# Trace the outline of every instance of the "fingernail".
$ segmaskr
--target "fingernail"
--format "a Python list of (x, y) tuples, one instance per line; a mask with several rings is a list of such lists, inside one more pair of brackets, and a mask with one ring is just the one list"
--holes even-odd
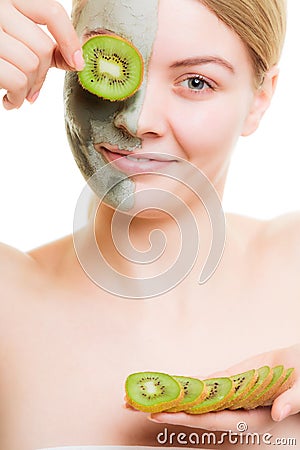
[(39, 98), (40, 91), (38, 91), (36, 92), (26, 100), (30, 101), (28, 102), (32, 104), (37, 100), (38, 96)]
[(16, 109), (17, 108), (13, 105), (12, 104), (9, 100), (7, 96), (6, 94), (3, 98), (3, 105), (7, 111), (8, 110)]
[(286, 405), (282, 410), (279, 417), (279, 421), (281, 421), (288, 417), (290, 415), (291, 411), (291, 407), (290, 405)]
[(85, 62), (82, 55), (82, 51), (81, 50), (77, 50), (73, 55), (73, 58), (74, 66), (77, 71), (81, 71), (84, 68)]

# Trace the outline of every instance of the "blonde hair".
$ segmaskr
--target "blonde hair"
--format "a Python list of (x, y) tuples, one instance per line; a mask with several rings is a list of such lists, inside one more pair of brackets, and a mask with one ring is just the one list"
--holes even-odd
[[(273, 66), (279, 62), (286, 31), (286, 0), (198, 0), (236, 33), (246, 46), (253, 64), (254, 71), (255, 85), (258, 86), (262, 83), (265, 74)], [(73, 0), (73, 5), (72, 18), (75, 27), (78, 21), (80, 12), (88, 0)]]
[(72, 0), (72, 20), (75, 27), (76, 27), (77, 24), (79, 19), (80, 14), (83, 8), (87, 2), (87, 0)]
[(255, 81), (255, 85), (258, 86), (262, 83), (265, 74), (275, 65), (279, 62), (284, 41), (286, 29), (286, 0), (200, 0), (202, 4), (212, 11), (216, 16), (236, 33), (246, 46), (253, 64)]

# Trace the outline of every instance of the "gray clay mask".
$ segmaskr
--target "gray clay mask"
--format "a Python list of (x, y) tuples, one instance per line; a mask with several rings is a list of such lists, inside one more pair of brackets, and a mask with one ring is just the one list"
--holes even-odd
[[(139, 50), (143, 57), (145, 68), (144, 80), (139, 90), (129, 99), (119, 102), (111, 102), (100, 98), (83, 89), (78, 82), (77, 73), (68, 71), (65, 78), (64, 94), (66, 130), (73, 155), (80, 170), (86, 180), (87, 180), (108, 162), (94, 149), (94, 144), (107, 143), (122, 149), (131, 150), (141, 146), (141, 140), (136, 137), (138, 122), (145, 94), (145, 89), (147, 81), (147, 70), (157, 30), (158, 12), (158, 0), (88, 0), (80, 15), (76, 29), (79, 36), (83, 37), (85, 33), (98, 30), (107, 30), (123, 37), (132, 42)], [(98, 196), (102, 197), (104, 191), (109, 193), (106, 198), (107, 203), (115, 207), (134, 191), (134, 183), (122, 173), (110, 165), (99, 178), (93, 188)], [(126, 127), (118, 127), (121, 122)], [(110, 186), (115, 186), (111, 191)]]

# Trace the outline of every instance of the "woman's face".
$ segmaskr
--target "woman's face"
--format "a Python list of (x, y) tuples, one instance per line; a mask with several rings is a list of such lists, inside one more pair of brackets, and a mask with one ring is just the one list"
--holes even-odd
[[(85, 91), (79, 86), (76, 74), (67, 73), (65, 88), (66, 122), (69, 139), (76, 160), (86, 179), (108, 162), (115, 161), (99, 179), (99, 193), (113, 181), (124, 178), (124, 173), (128, 175), (139, 172), (141, 176), (132, 176), (119, 183), (107, 198), (113, 206), (139, 186), (153, 184), (155, 177), (142, 174), (146, 171), (165, 170), (172, 166), (180, 175), (180, 168), (185, 160), (195, 165), (207, 176), (221, 195), (225, 179), (231, 152), (239, 136), (251, 132), (251, 118), (255, 106), (258, 102), (253, 86), (253, 71), (246, 48), (237, 35), (228, 28), (198, 0), (97, 0), (88, 0), (80, 16), (77, 29), (83, 41), (96, 32), (105, 30), (122, 36), (133, 42), (143, 55), (145, 66), (144, 81), (139, 91), (131, 98), (122, 102), (105, 101)], [(157, 185), (164, 186), (165, 181), (157, 178)], [(129, 154), (129, 158), (117, 158)], [(131, 160), (132, 155), (138, 160)]]

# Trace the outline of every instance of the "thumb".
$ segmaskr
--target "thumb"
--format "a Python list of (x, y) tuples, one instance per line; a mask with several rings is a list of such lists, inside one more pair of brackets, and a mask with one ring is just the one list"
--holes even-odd
[[(58, 46), (56, 46), (53, 52), (51, 66), (60, 69), (70, 71), (75, 71), (76, 69), (68, 64), (64, 58)], [(82, 57), (82, 53), (83, 52), (79, 51), (79, 56), (80, 60), (77, 64), (77, 71), (80, 67), (82, 69), (84, 65), (84, 63)]]
[(298, 378), (294, 383), (292, 387), (283, 393), (278, 397), (276, 399), (273, 404), (271, 412), (272, 418), (275, 421), (280, 421), (284, 420), (288, 416), (296, 414), (300, 412), (300, 379)]

